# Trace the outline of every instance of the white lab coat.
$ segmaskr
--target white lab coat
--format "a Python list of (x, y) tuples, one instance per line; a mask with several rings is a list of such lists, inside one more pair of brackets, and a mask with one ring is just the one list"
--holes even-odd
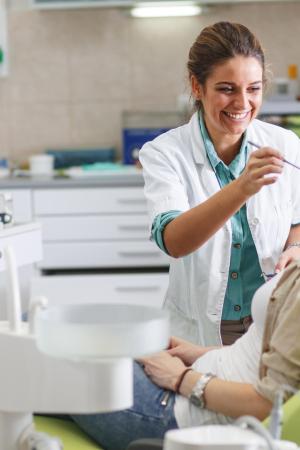
[[(232, 242), (231, 224), (230, 219), (219, 231), (197, 250), (187, 256), (176, 259), (171, 257), (170, 267), (169, 284), (165, 299), (164, 306), (170, 313), (172, 333), (202, 345), (217, 345), (221, 344), (220, 327), (223, 304), (228, 278)], [(185, 211), (196, 206), (217, 192), (220, 188), (215, 174), (208, 161), (199, 127), (197, 114), (194, 114), (189, 123), (161, 135), (152, 141), (145, 144), (140, 152), (140, 160), (142, 164), (145, 182), (145, 192), (150, 220), (150, 230), (154, 219), (158, 214), (171, 210)], [(266, 273), (272, 273), (286, 242), (292, 224), (300, 223), (300, 172), (285, 163), (283, 172), (275, 184), (264, 187), (247, 201), (247, 214), (249, 226), (253, 237), (262, 271)], [(263, 146), (269, 146), (280, 150), (286, 159), (300, 166), (300, 139), (292, 132), (255, 119), (247, 129), (248, 139)]]

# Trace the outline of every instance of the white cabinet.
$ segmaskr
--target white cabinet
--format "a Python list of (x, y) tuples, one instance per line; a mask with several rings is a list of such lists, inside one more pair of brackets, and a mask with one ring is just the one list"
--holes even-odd
[(148, 223), (145, 200), (142, 187), (117, 187), (110, 188), (37, 189), (33, 191), (33, 209), (35, 219), (42, 223), (43, 229), (44, 253), (43, 261), (38, 265), (41, 270), (73, 269), (142, 268), (164, 267), (168, 265), (168, 259), (148, 237)]
[(39, 277), (33, 277), (31, 285), (31, 292), (33, 296), (38, 295), (42, 292), (52, 304), (69, 303), (104, 303), (108, 302), (117, 303), (140, 304), (157, 307), (161, 307), (162, 305), (168, 282), (168, 273), (154, 273), (132, 274), (126, 274), (106, 274), (102, 275), (98, 274), (82, 275), (55, 275)]
[(95, 215), (90, 214), (79, 216), (39, 216), (38, 218), (43, 226), (44, 241), (49, 242), (57, 242), (90, 241), (107, 239), (112, 240), (132, 240), (136, 241), (140, 240), (144, 241), (147, 240), (148, 230), (148, 223), (146, 215), (140, 215), (134, 214), (128, 215), (124, 214), (114, 215)]
[(50, 215), (89, 214), (89, 213), (96, 214), (119, 214), (123, 213), (127, 214), (138, 213), (146, 214), (146, 201), (144, 197), (142, 187), (124, 187), (108, 188), (105, 187), (101, 188), (39, 189), (33, 191), (34, 213), (38, 216)]
[[(14, 222), (19, 224), (22, 223), (26, 223), (32, 221), (33, 216), (32, 211), (32, 203), (31, 199), (32, 193), (31, 189), (27, 188), (13, 189), (6, 187), (0, 189), (0, 192), (8, 192), (12, 194), (13, 206), (13, 214)], [(28, 280), (32, 277), (34, 270), (33, 265), (27, 265), (19, 269), (19, 279), (21, 287), (21, 294), (22, 308), (24, 311), (27, 307), (29, 296), (29, 284)], [(0, 273), (0, 298), (2, 299), (6, 296), (4, 285), (5, 287), (5, 274)], [(2, 319), (6, 314), (6, 309), (3, 300), (0, 304), (0, 318)]]
[(133, 268), (166, 266), (166, 258), (158, 248), (156, 248), (152, 242), (142, 241), (119, 241), (111, 241), (105, 242), (101, 241), (89, 242), (80, 241), (61, 243), (50, 242), (50, 243), (44, 242), (44, 258), (38, 265), (39, 268), (44, 270), (59, 269), (120, 268)]
[(30, 222), (32, 219), (32, 211), (31, 190), (29, 189), (1, 189), (0, 192), (8, 192), (12, 194), (13, 206), (13, 215), (15, 223), (19, 223)]
[(40, 185), (35, 181), (27, 188), (9, 188), (5, 190), (13, 193), (15, 221), (19, 222), (36, 221), (42, 223), (43, 249), (43, 260), (37, 265), (38, 271), (33, 275), (31, 270), (31, 295), (45, 294), (54, 303), (104, 302), (144, 304), (161, 307), (167, 287), (169, 258), (149, 239), (149, 228), (146, 205), (142, 184), (132, 186), (116, 184), (116, 186), (90, 185), (63, 185), (52, 181), (50, 185)]
[(142, 186), (129, 187), (125, 186), (115, 187), (83, 187), (40, 189), (32, 189), (32, 206), (34, 218), (42, 224), (44, 257), (38, 265), (41, 275), (32, 279), (31, 288), (32, 295), (43, 293), (54, 303), (105, 302), (143, 304), (161, 307), (167, 287), (168, 279), (167, 268), (170, 260), (149, 238), (149, 228), (146, 205)]

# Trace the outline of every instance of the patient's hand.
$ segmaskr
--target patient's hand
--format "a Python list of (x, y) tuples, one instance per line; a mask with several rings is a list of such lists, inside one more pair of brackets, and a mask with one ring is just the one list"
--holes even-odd
[(290, 263), (296, 260), (299, 260), (300, 256), (300, 248), (295, 246), (296, 247), (291, 247), (285, 250), (281, 255), (277, 263), (275, 268), (275, 272), (279, 272), (286, 268)]
[(183, 361), (185, 365), (189, 366), (193, 364), (196, 360), (202, 356), (210, 350), (211, 350), (217, 347), (204, 347), (191, 343), (180, 338), (175, 337), (171, 337), (169, 349), (167, 351), (170, 355), (175, 356), (179, 358)]
[(176, 387), (178, 380), (183, 372), (187, 368), (179, 358), (170, 356), (166, 351), (164, 351), (148, 357), (140, 358), (139, 361), (144, 367), (144, 371), (153, 382), (159, 386), (166, 389), (172, 390), (176, 390)]

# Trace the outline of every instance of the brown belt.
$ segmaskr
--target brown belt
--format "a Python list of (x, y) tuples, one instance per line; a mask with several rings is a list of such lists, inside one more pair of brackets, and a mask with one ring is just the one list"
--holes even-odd
[(247, 316), (239, 320), (221, 320), (221, 333), (222, 341), (223, 345), (230, 345), (232, 344), (245, 333), (246, 333), (253, 321), (251, 316)]

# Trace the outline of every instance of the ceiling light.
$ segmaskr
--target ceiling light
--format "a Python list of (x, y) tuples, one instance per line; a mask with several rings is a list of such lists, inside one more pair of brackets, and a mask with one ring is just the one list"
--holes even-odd
[(202, 10), (200, 6), (192, 3), (188, 4), (178, 3), (173, 2), (169, 4), (165, 2), (160, 3), (156, 2), (154, 3), (141, 3), (133, 8), (132, 8), (130, 12), (133, 17), (143, 18), (156, 17), (170, 17), (189, 16), (193, 16), (201, 14)]

